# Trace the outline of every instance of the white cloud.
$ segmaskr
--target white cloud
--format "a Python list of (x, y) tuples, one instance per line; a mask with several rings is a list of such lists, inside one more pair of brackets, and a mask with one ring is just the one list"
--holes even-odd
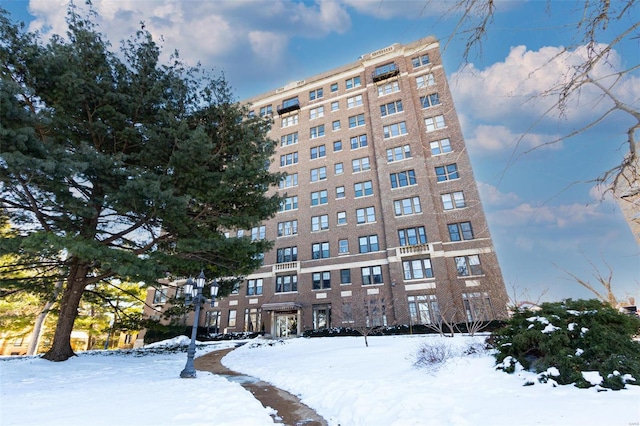
[[(525, 45), (514, 46), (504, 61), (495, 63), (481, 71), (471, 64), (454, 73), (451, 79), (451, 88), (457, 103), (465, 106), (465, 113), (471, 115), (473, 119), (485, 121), (520, 119), (522, 124), (528, 127), (550, 110), (558, 99), (556, 94), (548, 92), (552, 88), (566, 82), (577, 64), (582, 62), (586, 54), (585, 48), (580, 48), (570, 52), (565, 52), (563, 47), (547, 46), (535, 51), (528, 50)], [(571, 98), (564, 118), (571, 122), (578, 122), (606, 110), (612, 105), (610, 101), (603, 99), (598, 89), (592, 85), (584, 88), (577, 94)], [(627, 76), (612, 89), (620, 98), (631, 103), (637, 102), (640, 97), (640, 84), (637, 77)], [(614, 50), (608, 57), (606, 62), (599, 63), (590, 74), (606, 83), (612, 82), (612, 77), (606, 77), (614, 70), (623, 68), (621, 59)], [(559, 114), (555, 111), (546, 118), (557, 121)]]
[(471, 134), (471, 136), (466, 138), (466, 143), (471, 150), (493, 152), (518, 147), (522, 149), (529, 149), (537, 147), (554, 150), (562, 149), (562, 142), (550, 143), (558, 139), (560, 135), (548, 135), (533, 133), (526, 133), (516, 134), (510, 129), (502, 125), (492, 125), (480, 124), (471, 129), (467, 134)]
[[(351, 28), (351, 20), (345, 5), (335, 1), (323, 1), (312, 3), (289, 0), (257, 1), (236, 0), (196, 1), (152, 0), (94, 0), (93, 7), (100, 17), (95, 21), (116, 49), (120, 40), (127, 39), (139, 29), (142, 21), (157, 43), (163, 46), (164, 60), (177, 49), (180, 53), (180, 57), (190, 65), (200, 63), (206, 68), (217, 68), (232, 76), (242, 75), (255, 77), (259, 72), (263, 73), (287, 62), (289, 40), (294, 37), (313, 38), (321, 37), (331, 33), (343, 33)], [(31, 24), (30, 30), (40, 30), (45, 36), (55, 33), (65, 36), (67, 30), (66, 17), (69, 0), (30, 0), (30, 11), (36, 18)], [(76, 7), (82, 16), (88, 8), (84, 3), (76, 1)]]
[(518, 202), (519, 198), (516, 194), (512, 192), (506, 193), (499, 191), (497, 187), (483, 182), (478, 182), (478, 187), (481, 197), (483, 204), (499, 206), (497, 205), (512, 205)]
[(523, 203), (513, 208), (500, 210), (491, 213), (492, 218), (503, 227), (520, 227), (530, 225), (543, 225), (560, 228), (566, 228), (576, 225), (581, 225), (591, 220), (598, 219), (603, 215), (597, 211), (597, 205), (593, 204), (589, 205), (580, 204), (576, 203), (557, 206), (544, 205), (540, 206), (534, 206), (528, 203)]

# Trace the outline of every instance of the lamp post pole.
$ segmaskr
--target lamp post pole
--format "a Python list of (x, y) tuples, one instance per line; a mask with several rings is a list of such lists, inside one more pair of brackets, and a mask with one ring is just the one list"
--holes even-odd
[[(202, 294), (206, 281), (203, 271), (201, 271), (195, 282), (195, 288), (192, 278), (188, 279), (185, 285), (185, 304), (188, 305), (195, 302), (195, 310), (190, 343), (187, 350), (187, 361), (185, 367), (180, 374), (180, 378), (196, 378), (196, 371), (194, 367), (194, 360), (196, 348), (196, 339), (200, 314), (201, 304), (207, 300)], [(211, 305), (213, 307), (219, 287), (214, 279), (214, 281), (211, 286)]]

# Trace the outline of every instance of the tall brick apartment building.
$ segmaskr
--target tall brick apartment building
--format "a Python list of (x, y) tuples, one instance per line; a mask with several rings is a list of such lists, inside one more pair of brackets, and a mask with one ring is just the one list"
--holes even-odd
[[(362, 312), (371, 324), (387, 325), (432, 323), (443, 317), (459, 322), (505, 316), (507, 296), (443, 66), (437, 40), (430, 37), (406, 45), (396, 44), (360, 57), (356, 62), (293, 83), (247, 100), (254, 114), (273, 116), (270, 138), (280, 141), (271, 168), (289, 174), (277, 190), (287, 195), (279, 213), (260, 227), (238, 232), (249, 237), (275, 240), (274, 250), (264, 254), (263, 266), (245, 279), (233, 294), (204, 309), (200, 324), (219, 332), (262, 331), (276, 337), (298, 335), (307, 330), (351, 325)], [(150, 290), (148, 302), (161, 310), (167, 290), (170, 297), (176, 283), (168, 283), (165, 292)]]

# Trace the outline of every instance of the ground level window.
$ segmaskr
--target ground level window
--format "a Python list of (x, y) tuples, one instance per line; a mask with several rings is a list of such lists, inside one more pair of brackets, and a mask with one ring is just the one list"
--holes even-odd
[(429, 324), (436, 323), (440, 315), (437, 299), (435, 295), (418, 295), (416, 296), (408, 296), (408, 304), (411, 324)]
[(490, 298), (487, 292), (478, 292), (474, 293), (463, 293), (462, 296), (467, 319), (469, 322), (482, 321), (490, 321), (495, 316)]
[(325, 329), (331, 327), (331, 304), (319, 304), (317, 305), (313, 305), (312, 309), (313, 315), (313, 326), (314, 330), (318, 330)]
[(261, 311), (257, 308), (245, 308), (245, 315), (244, 332), (257, 332), (261, 330)]
[(229, 314), (228, 325), (230, 327), (235, 327), (236, 325), (236, 319), (237, 311), (235, 310), (229, 310)]

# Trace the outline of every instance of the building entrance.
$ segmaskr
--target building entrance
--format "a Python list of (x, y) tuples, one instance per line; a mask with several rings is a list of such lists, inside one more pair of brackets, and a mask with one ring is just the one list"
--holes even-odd
[(297, 314), (288, 313), (286, 314), (276, 314), (275, 319), (276, 331), (276, 337), (283, 338), (295, 336), (297, 335)]

